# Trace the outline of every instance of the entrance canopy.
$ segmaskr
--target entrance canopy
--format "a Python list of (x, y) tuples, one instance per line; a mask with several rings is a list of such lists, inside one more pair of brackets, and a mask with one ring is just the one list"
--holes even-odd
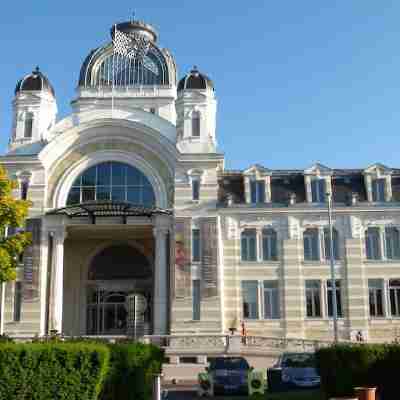
[(49, 215), (64, 215), (70, 218), (79, 217), (89, 217), (94, 225), (97, 217), (117, 217), (119, 216), (123, 218), (123, 222), (125, 225), (128, 217), (150, 217), (161, 214), (168, 215), (172, 214), (171, 210), (154, 207), (147, 207), (127, 202), (99, 201), (94, 201), (92, 202), (82, 203), (52, 210), (46, 213)]

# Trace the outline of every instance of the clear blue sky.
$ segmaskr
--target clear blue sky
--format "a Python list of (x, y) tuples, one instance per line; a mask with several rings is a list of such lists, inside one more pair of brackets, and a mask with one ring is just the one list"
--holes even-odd
[(69, 101), (73, 98), (81, 63), (89, 50), (109, 40), (109, 29), (113, 23), (129, 19), (134, 9), (138, 18), (155, 25), (159, 32), (161, 45), (170, 49), (175, 56), (181, 77), (194, 63), (214, 80), (219, 103), (217, 134), (221, 151), (225, 152), (228, 168), (245, 168), (257, 162), (270, 168), (305, 168), (318, 161), (331, 167), (364, 167), (378, 161), (393, 167), (400, 165), (396, 149), (400, 148), (400, 58), (399, 1), (323, 1), (319, 0), (239, 1), (225, 0), (179, 1), (175, 0), (131, 1), (43, 0), (37, 1), (16, 0), (3, 2), (0, 17), (1, 62), (0, 67), (0, 150), (5, 151), (11, 127), (11, 102), (16, 81), (39, 64), (55, 86), (60, 118), (70, 113)]

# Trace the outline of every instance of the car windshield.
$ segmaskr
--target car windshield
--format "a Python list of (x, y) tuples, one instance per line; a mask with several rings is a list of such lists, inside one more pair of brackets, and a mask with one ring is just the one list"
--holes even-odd
[(216, 358), (210, 362), (210, 369), (217, 370), (215, 369), (234, 370), (245, 370), (249, 369), (249, 365), (245, 359), (241, 358)]
[(314, 354), (302, 353), (294, 353), (292, 354), (287, 354), (283, 355), (281, 363), (282, 367), (293, 367), (298, 368), (315, 367), (315, 359)]

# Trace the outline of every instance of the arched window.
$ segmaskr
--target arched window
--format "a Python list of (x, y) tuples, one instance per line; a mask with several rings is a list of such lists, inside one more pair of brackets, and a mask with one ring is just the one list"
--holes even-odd
[(247, 229), (242, 232), (241, 237), (241, 259), (244, 261), (256, 261), (257, 259), (257, 233), (255, 229)]
[[(325, 258), (326, 260), (330, 260), (330, 231), (329, 227), (325, 227), (324, 230), (324, 248)], [(339, 246), (339, 236), (337, 231), (334, 227), (333, 230), (333, 253), (335, 261), (340, 259)]]
[(267, 228), (262, 230), (262, 244), (263, 260), (275, 261), (278, 259), (277, 250), (277, 234), (275, 230), (270, 228)]
[(200, 137), (200, 124), (201, 116), (199, 112), (197, 111), (193, 111), (192, 116), (192, 136), (195, 137)]
[(91, 167), (82, 173), (74, 182), (70, 190), (67, 201), (67, 205), (83, 203), (90, 201), (115, 201), (130, 202), (138, 205), (151, 206), (155, 206), (155, 197), (153, 189), (147, 177), (140, 171), (136, 168), (124, 163), (116, 162), (105, 162)]
[(366, 230), (365, 239), (366, 251), (366, 255), (367, 259), (377, 260), (382, 258), (381, 245), (380, 231), (378, 227), (371, 227)]
[(386, 253), (386, 255), (387, 259), (400, 259), (400, 238), (399, 231), (397, 228), (393, 227), (386, 227), (385, 230)]
[(32, 136), (33, 124), (34, 116), (32, 112), (28, 112), (25, 114), (24, 129), (24, 138), (31, 138)]
[(304, 261), (315, 261), (320, 260), (320, 250), (319, 233), (318, 228), (309, 228), (304, 231), (303, 235), (304, 253)]

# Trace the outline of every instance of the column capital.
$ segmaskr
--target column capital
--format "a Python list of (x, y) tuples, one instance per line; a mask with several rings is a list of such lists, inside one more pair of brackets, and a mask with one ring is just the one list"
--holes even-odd
[(49, 235), (53, 237), (56, 242), (62, 243), (64, 242), (68, 235), (68, 234), (65, 228), (59, 228), (51, 229), (52, 228), (48, 229)]
[(166, 234), (172, 231), (172, 216), (166, 215), (156, 215), (154, 216), (153, 217), (153, 233), (156, 237), (157, 234)]

